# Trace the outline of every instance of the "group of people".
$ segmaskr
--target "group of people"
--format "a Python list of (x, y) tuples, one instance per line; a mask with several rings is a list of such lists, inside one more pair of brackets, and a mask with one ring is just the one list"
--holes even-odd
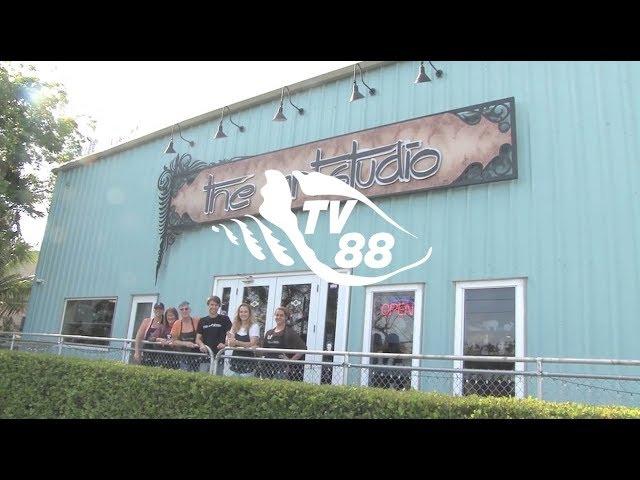
[[(287, 324), (290, 314), (286, 307), (276, 307), (274, 314), (276, 326), (266, 332), (264, 338), (260, 339), (260, 327), (249, 304), (243, 302), (236, 310), (233, 321), (226, 315), (218, 313), (222, 302), (218, 296), (212, 296), (207, 299), (208, 316), (200, 318), (191, 316), (190, 302), (184, 301), (178, 306), (179, 311), (172, 307), (165, 310), (163, 303), (156, 303), (153, 308), (153, 317), (145, 318), (138, 329), (135, 340), (134, 361), (140, 364), (152, 366), (161, 366), (189, 371), (209, 371), (210, 357), (192, 353), (209, 353), (208, 347), (214, 355), (226, 347), (244, 347), (245, 349), (233, 351), (229, 369), (231, 375), (242, 376), (259, 376), (265, 378), (280, 378), (294, 380), (302, 380), (302, 365), (283, 362), (268, 362), (245, 359), (251, 357), (298, 360), (304, 357), (303, 353), (287, 354), (278, 352), (259, 354), (251, 350), (257, 347), (279, 349), (306, 350), (305, 343), (295, 330)], [(183, 352), (183, 355), (162, 355), (168, 350)]]

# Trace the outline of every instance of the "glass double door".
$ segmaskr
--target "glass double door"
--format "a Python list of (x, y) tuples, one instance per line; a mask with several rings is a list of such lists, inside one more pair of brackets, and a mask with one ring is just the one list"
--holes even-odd
[[(275, 327), (274, 311), (277, 306), (285, 306), (291, 314), (289, 324), (304, 341), (308, 350), (334, 350), (336, 343), (336, 335), (338, 319), (338, 286), (326, 283), (314, 274), (253, 277), (221, 278), (214, 281), (214, 293), (222, 299), (221, 313), (227, 314), (232, 320), (240, 303), (247, 303), (251, 306), (255, 319), (259, 323), (261, 340), (265, 332)], [(335, 383), (333, 368), (305, 365), (304, 380), (311, 383)], [(322, 361), (322, 356), (306, 354), (305, 358), (306, 362)], [(327, 356), (323, 359), (330, 362), (333, 357)]]

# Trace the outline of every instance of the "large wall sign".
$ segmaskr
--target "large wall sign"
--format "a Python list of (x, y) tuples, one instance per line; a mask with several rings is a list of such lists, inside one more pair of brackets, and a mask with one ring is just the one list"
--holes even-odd
[(515, 146), (515, 99), (509, 98), (374, 128), (264, 154), (210, 163), (193, 160), (190, 155), (179, 155), (163, 170), (158, 183), (160, 191), (160, 224), (161, 242), (156, 271), (157, 276), (163, 254), (182, 230), (202, 224), (218, 222), (248, 215), (257, 215), (264, 200), (260, 192), (267, 182), (266, 171), (277, 170), (285, 175), (293, 199), (291, 208), (301, 208), (307, 199), (292, 171), (318, 172), (338, 179), (369, 198), (404, 194), (431, 189), (475, 184), (517, 178), (517, 166)]

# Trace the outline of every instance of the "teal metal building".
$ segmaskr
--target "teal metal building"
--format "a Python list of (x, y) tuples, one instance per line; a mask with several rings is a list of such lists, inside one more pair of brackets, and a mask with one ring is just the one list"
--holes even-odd
[[(167, 306), (190, 300), (194, 314), (206, 315), (205, 299), (213, 293), (222, 297), (230, 316), (241, 301), (248, 299), (267, 328), (272, 324), (273, 309), (287, 297), (310, 349), (376, 351), (380, 344), (400, 343), (404, 353), (639, 359), (640, 263), (640, 62), (436, 62), (440, 77), (428, 66), (429, 82), (414, 83), (419, 62), (362, 62), (365, 83), (376, 90), (374, 95), (355, 77), (364, 98), (350, 102), (355, 71), (345, 68), (289, 86), (291, 94), (285, 101), (286, 122), (271, 121), (282, 97), (279, 89), (228, 107), (233, 121), (245, 128), (242, 132), (223, 116), (224, 138), (214, 139), (223, 109), (181, 122), (181, 136), (196, 143), (191, 146), (174, 133), (175, 155), (165, 154), (172, 127), (60, 166), (42, 247), (24, 329), (28, 332), (73, 333), (132, 338), (139, 322), (158, 298)], [(307, 268), (286, 238), (279, 238), (296, 263), (285, 267), (269, 255), (261, 262), (206, 223), (191, 225), (169, 238), (160, 216), (162, 186), (158, 179), (176, 157), (226, 166), (231, 176), (239, 163), (225, 160), (287, 150), (299, 146), (393, 124), (510, 98), (514, 165), (510, 176), (492, 181), (389, 194), (372, 199), (381, 210), (420, 239), (419, 246), (401, 246), (393, 251), (394, 266), (412, 264), (428, 246), (433, 250), (428, 262), (373, 285), (348, 287), (324, 281)], [(349, 229), (367, 237), (380, 230), (378, 220), (366, 206), (357, 205), (348, 220)], [(338, 242), (318, 233), (308, 239), (319, 258), (332, 259)], [(350, 273), (365, 276), (377, 275), (376, 269), (359, 263)], [(617, 371), (611, 367), (566, 367), (565, 371)], [(329, 215), (320, 214), (316, 232), (328, 232)], [(238, 224), (225, 219), (218, 221), (240, 237)], [(423, 380), (416, 387), (444, 389)], [(303, 226), (309, 212), (296, 210)], [(396, 308), (395, 324), (384, 323)], [(301, 116), (288, 100), (305, 109)], [(452, 393), (468, 393), (454, 386)]]

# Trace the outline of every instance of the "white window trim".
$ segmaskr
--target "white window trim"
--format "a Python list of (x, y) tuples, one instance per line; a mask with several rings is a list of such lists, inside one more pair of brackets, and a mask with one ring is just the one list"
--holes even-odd
[[(152, 303), (151, 317), (154, 316), (153, 306), (158, 302), (159, 294), (139, 294), (131, 296), (129, 323), (127, 329), (127, 339), (131, 341), (127, 345), (132, 348), (135, 344), (135, 339), (137, 335), (137, 331), (134, 331), (135, 316), (136, 310), (133, 306), (142, 303)], [(127, 350), (123, 356), (124, 360), (124, 363), (128, 364), (129, 362), (131, 350)]]
[[(455, 282), (455, 290), (456, 294), (455, 313), (454, 355), (462, 357), (464, 350), (464, 291), (470, 289), (515, 287), (515, 357), (525, 357), (525, 325), (526, 299), (525, 295), (526, 279), (522, 278), (512, 279), (465, 281)], [(515, 376), (516, 385), (515, 392), (516, 398), (524, 398), (526, 385), (523, 376)], [(462, 395), (462, 374), (454, 374), (453, 395)], [(524, 371), (526, 365), (522, 362), (515, 362), (515, 371)], [(454, 361), (454, 368), (462, 369), (463, 361)]]
[[(422, 316), (422, 312), (424, 308), (423, 301), (423, 292), (425, 285), (421, 283), (415, 283), (413, 284), (398, 284), (366, 287), (365, 302), (365, 314), (363, 332), (362, 353), (370, 353), (373, 306), (373, 294), (380, 292), (405, 291), (414, 291), (414, 323), (412, 351), (416, 356), (420, 354), (422, 326), (423, 321)], [(411, 376), (411, 386), (415, 389), (419, 389), (419, 376), (417, 371), (412, 371)], [(363, 368), (361, 378), (361, 384), (366, 387), (368, 384), (369, 368)], [(420, 367), (420, 360), (412, 359), (412, 367)], [(366, 365), (370, 363), (369, 357), (362, 357), (362, 363)]]
[(300, 270), (302, 271), (273, 272), (271, 273), (262, 273), (258, 274), (250, 273), (239, 274), (225, 275), (215, 275), (213, 278), (214, 282), (214, 286), (213, 291), (216, 291), (217, 282), (227, 280), (235, 280), (242, 279), (247, 277), (251, 277), (255, 279), (277, 277), (297, 276), (310, 275), (316, 275), (311, 271)]
[(135, 320), (135, 314), (134, 305), (142, 303), (152, 303), (152, 308), (151, 315), (153, 318), (153, 307), (158, 301), (158, 294), (143, 294), (139, 295), (132, 295), (130, 309), (130, 313), (129, 324), (127, 330), (127, 339), (131, 340), (135, 340), (137, 333), (133, 331)]
[[(118, 296), (105, 296), (103, 297), (70, 297), (64, 299), (64, 303), (61, 321), (60, 322), (59, 335), (63, 335), (64, 320), (66, 313), (66, 308), (69, 301), (75, 301), (98, 300), (115, 300), (114, 311), (114, 316), (112, 320), (111, 332), (113, 333), (113, 330), (115, 319), (118, 302)], [(106, 347), (99, 347), (85, 346), (85, 349), (88, 349), (98, 351), (106, 351), (110, 350)], [(83, 344), (76, 344), (73, 342), (69, 342), (72, 346), (81, 345)], [(64, 338), (60, 337), (63, 343), (64, 343)]]
[[(341, 329), (336, 329), (336, 334), (333, 347), (333, 351), (347, 351), (347, 342), (350, 314), (350, 297), (351, 287), (340, 284), (339, 286), (338, 299), (339, 297), (336, 319), (344, 318)], [(343, 382), (345, 373), (341, 367), (333, 367), (332, 384), (339, 384)], [(343, 363), (345, 356), (334, 356), (332, 360), (336, 363)], [(325, 307), (326, 310), (326, 302)]]

